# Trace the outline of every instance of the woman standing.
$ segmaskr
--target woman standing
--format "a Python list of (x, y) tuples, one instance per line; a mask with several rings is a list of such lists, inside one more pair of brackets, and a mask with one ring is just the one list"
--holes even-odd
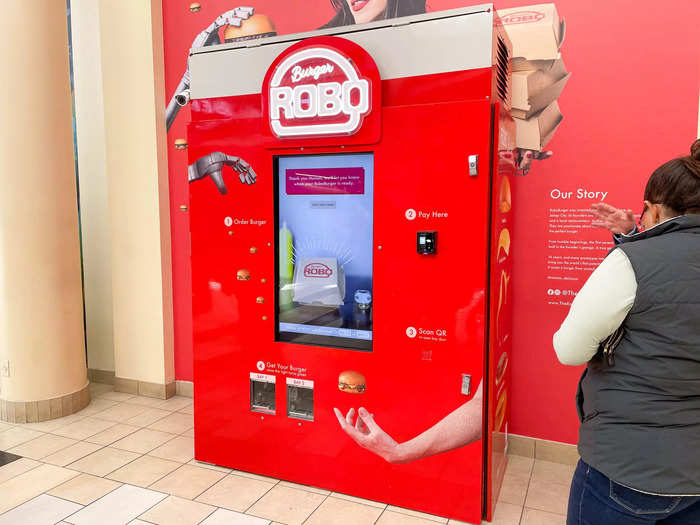
[[(641, 232), (626, 237), (594, 271), (577, 296), (553, 341), (560, 362), (570, 365), (588, 364), (579, 383), (576, 407), (581, 421), (578, 448), (581, 458), (573, 477), (566, 525), (700, 524), (700, 141), (695, 141), (688, 156), (675, 159), (660, 166), (649, 178), (644, 195), (644, 209), (640, 219)], [(612, 353), (598, 350), (611, 333), (622, 337)]]
[(331, 0), (332, 5), (336, 11), (336, 15), (326, 24), (322, 28), (338, 27), (355, 24), (365, 23), (373, 21), (421, 14), (426, 12), (426, 0)]

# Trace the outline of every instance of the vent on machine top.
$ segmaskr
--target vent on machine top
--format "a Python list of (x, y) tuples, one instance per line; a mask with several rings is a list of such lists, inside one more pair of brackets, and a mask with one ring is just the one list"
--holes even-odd
[(501, 36), (498, 36), (497, 41), (496, 63), (495, 67), (496, 71), (496, 91), (499, 98), (507, 108), (511, 108), (510, 83), (510, 73), (509, 75), (510, 60), (509, 51), (507, 46)]

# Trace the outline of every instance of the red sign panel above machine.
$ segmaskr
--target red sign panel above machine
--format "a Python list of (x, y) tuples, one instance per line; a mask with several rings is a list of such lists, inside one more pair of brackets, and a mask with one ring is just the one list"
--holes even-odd
[(294, 44), (282, 53), (270, 66), (264, 80), (262, 91), (265, 126), (274, 147), (292, 146), (292, 138), (295, 148), (302, 142), (307, 146), (336, 144), (341, 136), (346, 144), (369, 144), (377, 142), (380, 136), (381, 83), (377, 67), (371, 56), (354, 42), (339, 37), (313, 37)]

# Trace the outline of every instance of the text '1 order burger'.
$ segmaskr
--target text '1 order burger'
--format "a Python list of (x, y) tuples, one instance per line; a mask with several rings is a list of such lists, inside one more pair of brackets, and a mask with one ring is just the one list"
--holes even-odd
[(340, 373), (338, 381), (338, 386), (339, 390), (344, 392), (358, 394), (365, 392), (366, 388), (366, 381), (364, 376), (360, 373), (356, 371), (345, 371)]

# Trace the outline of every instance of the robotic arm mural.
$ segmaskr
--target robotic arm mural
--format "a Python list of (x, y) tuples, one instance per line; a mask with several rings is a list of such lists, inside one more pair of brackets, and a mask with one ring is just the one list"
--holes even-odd
[[(241, 27), (242, 23), (254, 14), (254, 7), (238, 7), (224, 13), (219, 16), (205, 29), (197, 35), (191, 46), (192, 49), (213, 45), (217, 45), (222, 43), (219, 36), (219, 29), (226, 26)], [(188, 104), (190, 97), (190, 83), (189, 60), (187, 68), (166, 108), (166, 128), (169, 130), (178, 114), (180, 108)]]
[(227, 188), (224, 182), (222, 174), (222, 170), (224, 166), (230, 166), (238, 175), (241, 183), (249, 185), (256, 183), (257, 176), (251, 166), (243, 159), (220, 152), (214, 152), (200, 158), (192, 164), (188, 166), (188, 182), (192, 182), (207, 177), (211, 178), (222, 195), (227, 194)]

